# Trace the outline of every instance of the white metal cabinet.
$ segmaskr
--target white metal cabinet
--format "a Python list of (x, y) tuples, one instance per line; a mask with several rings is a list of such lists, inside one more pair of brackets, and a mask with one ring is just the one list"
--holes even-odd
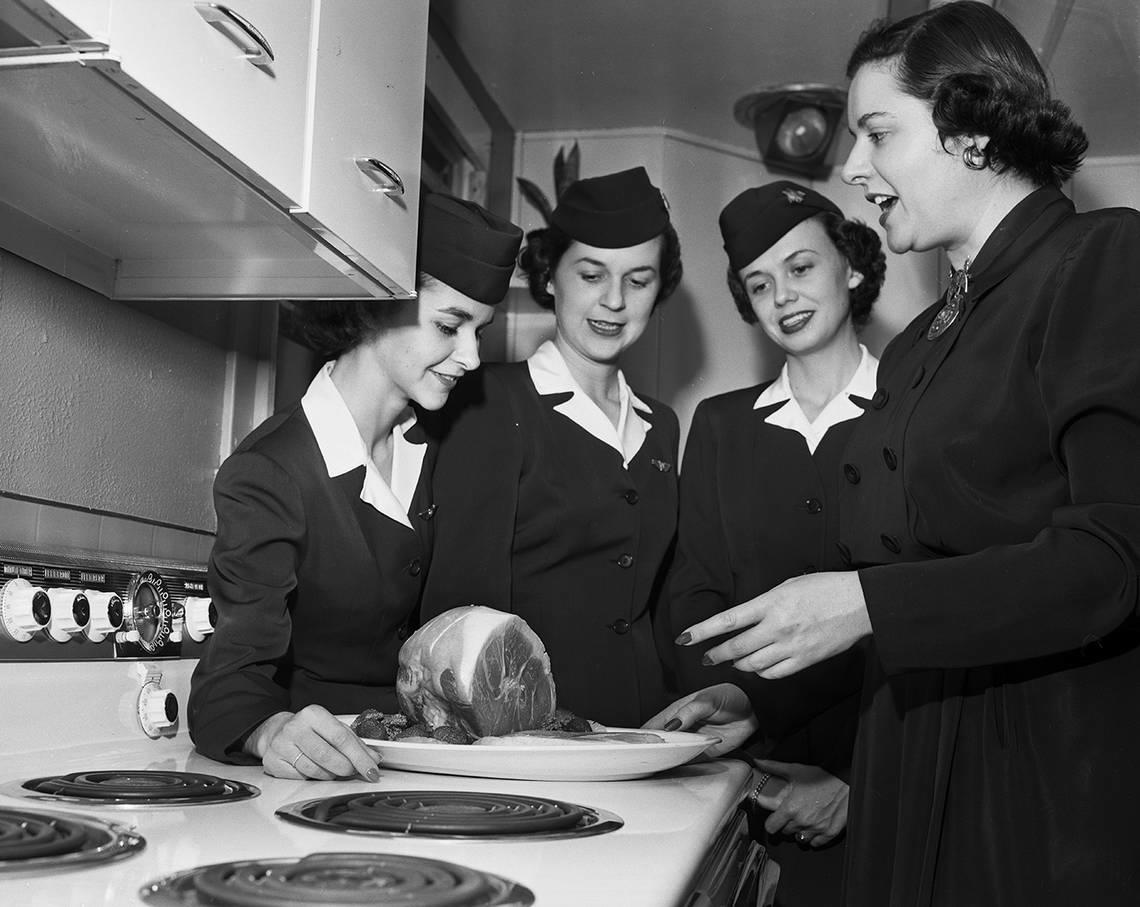
[(260, 187), (287, 205), (303, 198), (305, 181), (305, 148), (309, 118), (308, 97), (313, 0), (228, 0), (224, 4), (194, 0), (52, 0), (51, 6), (119, 58), (124, 75), (136, 81), (238, 159), (263, 182)]
[(380, 281), (385, 276), (406, 290), (414, 289), (427, 32), (428, 3), (421, 0), (336, 0), (321, 3), (315, 61), (315, 96), (309, 193), (306, 203), (296, 208), (296, 216), (319, 233), (328, 232), (340, 240), (341, 250)]
[[(349, 298), (409, 295), (414, 286), (428, 0), (232, 0), (228, 7), (253, 26), (249, 30), (229, 19), (208, 22), (201, 10), (216, 18), (220, 5), (181, 0), (0, 0), (0, 23), (26, 34), (28, 51), (0, 56), (0, 146), (7, 126), (20, 131), (0, 184), (0, 245), (115, 298)], [(273, 50), (273, 63), (252, 64), (246, 54), (261, 52), (258, 32)], [(57, 134), (83, 153), (84, 166), (59, 153)], [(399, 175), (386, 190), (375, 179), (384, 172)], [(30, 175), (42, 192), (24, 191)]]

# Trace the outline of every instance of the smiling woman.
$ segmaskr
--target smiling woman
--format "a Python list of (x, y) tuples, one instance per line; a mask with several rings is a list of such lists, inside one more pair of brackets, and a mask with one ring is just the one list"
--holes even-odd
[(433, 194), (424, 199), (421, 221), (419, 297), (407, 302), (314, 303), (303, 308), (302, 328), (312, 347), (328, 359), (299, 403), (271, 418), (246, 438), (220, 468), (214, 488), (218, 532), (209, 563), (208, 587), (218, 615), (211, 647), (195, 669), (189, 705), (189, 728), (198, 750), (223, 762), (261, 762), (267, 772), (281, 777), (323, 779), (359, 774), (375, 778), (376, 759), (333, 714), (358, 712), (371, 705), (396, 711), (397, 652), (413, 621), (431, 548), (432, 489), (430, 479), (435, 450), (416, 421), (421, 412), (442, 408), (459, 378), (479, 365), (478, 338), (508, 287), (522, 231), (472, 203)]
[(676, 288), (681, 272), (679, 244), (662, 195), (641, 167), (573, 183), (560, 198), (549, 227), (529, 234), (521, 259), (535, 301), (555, 311), (556, 334), (526, 362), (487, 367), (463, 385), (436, 421), (441, 444), (436, 474), (436, 548), (423, 603), (424, 619), (472, 602), (521, 615), (546, 643), (560, 705), (608, 725), (635, 726), (662, 706), (666, 696), (665, 675), (654, 634), (654, 612), (676, 523), (678, 420), (668, 407), (633, 393), (619, 367), (620, 355), (641, 337), (656, 306)]

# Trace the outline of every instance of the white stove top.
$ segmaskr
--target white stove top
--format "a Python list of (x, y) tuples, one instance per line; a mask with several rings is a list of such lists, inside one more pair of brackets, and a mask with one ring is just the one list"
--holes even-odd
[[(409, 854), (449, 861), (509, 878), (532, 889), (541, 907), (579, 907), (588, 903), (659, 907), (682, 903), (708, 849), (750, 787), (751, 771), (744, 763), (729, 760), (690, 765), (649, 779), (613, 782), (536, 782), (480, 779), (383, 769), (380, 781), (306, 782), (277, 779), (264, 774), (260, 768), (218, 764), (195, 753), (184, 730), (155, 741), (131, 730), (131, 698), (125, 695), (117, 706), (121, 727), (108, 720), (98, 736), (72, 708), (83, 708), (83, 691), (93, 685), (91, 665), (72, 673), (59, 665), (0, 665), (0, 682), (8, 705), (0, 705), (7, 752), (20, 751), (0, 758), (0, 785), (48, 774), (113, 769), (189, 771), (219, 776), (259, 786), (262, 796), (234, 803), (176, 807), (122, 809), (41, 802), (0, 793), (1, 806), (84, 814), (131, 827), (146, 838), (146, 848), (135, 856), (96, 867), (25, 875), (0, 873), (0, 903), (34, 907), (117, 907), (140, 903), (137, 892), (144, 883), (196, 866), (226, 861), (295, 858), (312, 853), (344, 851)], [(426, 789), (510, 792), (563, 800), (616, 813), (626, 824), (616, 832), (583, 838), (525, 842), (396, 839), (332, 833), (287, 822), (273, 814), (278, 807), (301, 800), (360, 791)], [(44, 682), (54, 687), (58, 709), (19, 709), (10, 697)], [(159, 663), (166, 673), (164, 683), (184, 702), (191, 664)], [(99, 670), (108, 675), (129, 670), (124, 664), (109, 663)], [(88, 741), (68, 746), (68, 738)]]

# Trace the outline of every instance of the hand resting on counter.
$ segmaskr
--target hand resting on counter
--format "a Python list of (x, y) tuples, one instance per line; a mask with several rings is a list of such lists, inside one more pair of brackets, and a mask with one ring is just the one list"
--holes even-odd
[(766, 679), (783, 678), (846, 650), (872, 630), (858, 574), (854, 572), (826, 572), (793, 577), (763, 594), (717, 614), (685, 630), (676, 639), (678, 645), (690, 646), (737, 630), (736, 635), (709, 650), (703, 658), (707, 665), (730, 662), (738, 669), (753, 672)]
[[(758, 770), (772, 774), (772, 781), (764, 786), (757, 796), (757, 803), (771, 813), (765, 821), (765, 829), (769, 834), (793, 837), (801, 844), (815, 848), (823, 847), (840, 835), (846, 826), (849, 794), (849, 787), (845, 782), (816, 766), (757, 759), (753, 764)], [(784, 780), (784, 784), (778, 784), (777, 779)]]
[(705, 750), (705, 756), (714, 757), (737, 749), (758, 730), (759, 725), (746, 693), (734, 684), (723, 683), (708, 687), (679, 699), (645, 722), (643, 728), (670, 731), (703, 732), (720, 737), (720, 742)]
[(379, 757), (362, 743), (357, 735), (325, 708), (315, 705), (309, 705), (297, 713), (280, 712), (267, 719), (250, 733), (245, 743), (245, 751), (259, 758), (266, 773), (276, 777), (294, 779), (331, 780), (359, 775), (373, 781), (378, 779), (377, 765)]

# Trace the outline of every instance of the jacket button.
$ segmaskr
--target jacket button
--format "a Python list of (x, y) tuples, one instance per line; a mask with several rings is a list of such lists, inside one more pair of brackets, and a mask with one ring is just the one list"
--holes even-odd
[(893, 553), (898, 555), (901, 551), (901, 546), (897, 538), (893, 536), (884, 533), (880, 537), (883, 546)]
[(616, 562), (619, 567), (624, 568), (628, 568), (633, 565), (634, 559), (632, 555), (627, 553), (621, 555)]
[(407, 572), (412, 576), (418, 576), (422, 570), (422, 565), (419, 558), (414, 558), (407, 566)]
[(884, 447), (882, 453), (884, 462), (889, 470), (893, 471), (897, 469), (898, 462), (896, 454), (894, 450), (888, 447)]
[(848, 463), (843, 466), (844, 475), (848, 483), (854, 485), (859, 483), (861, 479), (861, 474), (857, 467), (852, 464)]
[(920, 366), (912, 381), (912, 387), (917, 388), (925, 376), (925, 366)]
[(804, 503), (805, 508), (809, 514), (819, 514), (823, 509), (823, 504), (819, 499), (813, 498), (809, 498)]
[(846, 545), (841, 542), (837, 542), (836, 546), (842, 562), (846, 566), (851, 566), (852, 562), (852, 557), (850, 549)]
[(624, 619), (618, 619), (608, 626), (612, 631), (619, 635), (627, 634), (631, 628), (630, 623)]
[(626, 502), (631, 505), (637, 504), (639, 500), (639, 495), (637, 491), (632, 489), (625, 492), (623, 496)]
[(889, 394), (885, 388), (878, 388), (871, 399), (871, 406), (878, 411), (884, 408), (889, 398)]

